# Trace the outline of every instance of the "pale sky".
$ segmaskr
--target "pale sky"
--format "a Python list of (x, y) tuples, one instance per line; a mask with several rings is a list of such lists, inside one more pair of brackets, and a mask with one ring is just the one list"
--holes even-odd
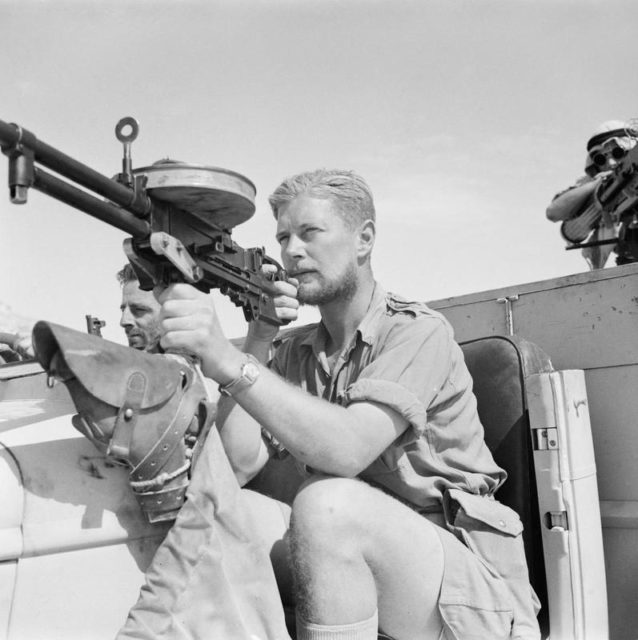
[[(376, 197), (378, 236), (373, 262), (375, 273), (386, 289), (426, 301), (581, 272), (587, 267), (578, 252), (566, 252), (557, 227), (545, 219), (544, 211), (552, 196), (582, 174), (586, 141), (603, 120), (638, 117), (636, 79), (638, 4), (634, 1), (412, 0), (134, 0), (122, 1), (0, 0), (0, 120), (19, 123), (44, 141), (110, 177), (121, 169), (121, 146), (114, 136), (115, 123), (126, 114), (137, 118), (141, 133), (132, 150), (134, 167), (168, 156), (192, 163), (222, 167), (246, 175), (258, 188), (255, 216), (235, 230), (232, 238), (244, 247), (261, 246), (278, 259), (274, 222), (265, 199), (284, 176), (324, 166), (353, 169), (366, 178)], [(86, 313), (106, 319), (105, 337), (124, 343), (119, 317), (120, 289), (114, 275), (126, 260), (121, 247), (125, 234), (32, 190), (27, 206), (10, 205), (7, 192), (0, 194), (0, 300), (24, 316), (55, 321), (84, 331)], [(243, 316), (228, 299), (218, 296), (218, 310), (229, 337), (244, 334)], [(309, 310), (301, 319), (315, 319)]]

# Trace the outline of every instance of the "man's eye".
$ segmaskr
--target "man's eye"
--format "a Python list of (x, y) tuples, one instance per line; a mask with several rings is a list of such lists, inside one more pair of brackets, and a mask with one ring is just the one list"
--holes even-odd
[(279, 245), (283, 245), (282, 244), (287, 241), (288, 237), (283, 235), (281, 236), (279, 236), (276, 238)]

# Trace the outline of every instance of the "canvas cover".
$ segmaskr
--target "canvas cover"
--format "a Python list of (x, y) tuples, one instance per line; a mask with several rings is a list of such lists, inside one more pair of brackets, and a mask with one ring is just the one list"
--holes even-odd
[(149, 568), (137, 602), (130, 612), (116, 640), (202, 640), (207, 639), (240, 640), (271, 640), (288, 639), (283, 609), (267, 549), (259, 543), (258, 526), (248, 507), (246, 492), (241, 490), (224, 453), (218, 433), (214, 428), (208, 436), (187, 492), (187, 500), (165, 540), (158, 550)]

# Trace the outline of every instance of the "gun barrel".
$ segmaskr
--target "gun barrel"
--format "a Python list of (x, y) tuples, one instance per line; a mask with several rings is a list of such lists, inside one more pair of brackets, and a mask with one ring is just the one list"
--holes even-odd
[(148, 236), (151, 232), (151, 225), (146, 221), (136, 217), (132, 214), (108, 202), (103, 201), (80, 189), (36, 167), (34, 171), (34, 178), (33, 187), (38, 190), (50, 196), (138, 238)]
[[(260, 318), (274, 325), (285, 324), (277, 316), (274, 300), (277, 292), (269, 278), (262, 273), (261, 264), (270, 263), (278, 267), (276, 278), (286, 277), (281, 267), (260, 249), (242, 249), (231, 240), (229, 228), (253, 216), (255, 187), (249, 180), (239, 174), (215, 167), (204, 167), (168, 161), (137, 170), (131, 169), (130, 143), (137, 133), (137, 123), (130, 117), (119, 122), (115, 135), (125, 144), (123, 171), (113, 180), (41, 141), (32, 133), (16, 124), (0, 121), (0, 149), (9, 159), (9, 199), (16, 204), (26, 204), (29, 189), (33, 188), (131, 235), (124, 245), (126, 255), (135, 269), (143, 289), (178, 280), (191, 282), (203, 290), (218, 288), (243, 310), (247, 320)], [(136, 123), (132, 134), (124, 134), (122, 127), (132, 122)]]
[(41, 141), (31, 132), (15, 124), (0, 120), (0, 145), (4, 152), (13, 147), (22, 146), (29, 148), (34, 154), (34, 160), (50, 169), (91, 190), (139, 217), (145, 217), (149, 214), (151, 207), (150, 201), (146, 196), (136, 198), (136, 194), (134, 190), (105, 176), (49, 145)]

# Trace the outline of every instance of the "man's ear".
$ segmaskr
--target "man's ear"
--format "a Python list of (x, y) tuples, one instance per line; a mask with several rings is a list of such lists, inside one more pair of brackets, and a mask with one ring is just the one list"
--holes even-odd
[(369, 258), (374, 245), (376, 234), (376, 229), (375, 222), (370, 219), (366, 219), (359, 228), (358, 237), (358, 242), (357, 253), (360, 258)]

